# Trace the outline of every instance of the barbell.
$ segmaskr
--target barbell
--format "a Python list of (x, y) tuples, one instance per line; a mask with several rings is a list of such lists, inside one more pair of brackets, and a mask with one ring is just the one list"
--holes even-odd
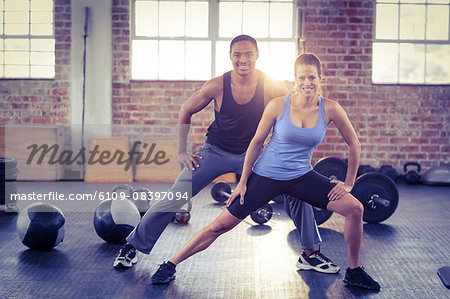
[[(230, 186), (226, 183), (222, 182), (218, 182), (211, 188), (211, 195), (216, 201), (220, 202), (224, 202), (230, 198), (232, 191)], [(250, 214), (251, 219), (258, 224), (262, 224), (267, 222), (271, 219), (273, 214), (274, 214), (272, 206), (270, 204), (266, 204)]]
[[(367, 172), (358, 177), (350, 193), (357, 198), (364, 206), (363, 220), (369, 223), (379, 223), (389, 218), (395, 211), (398, 205), (399, 196), (397, 188), (393, 180), (389, 177), (381, 173), (373, 172)], [(336, 179), (341, 181), (345, 180), (347, 169), (347, 163), (339, 158), (331, 157), (327, 157), (318, 161), (314, 167), (314, 170), (331, 179)], [(316, 217), (316, 207), (314, 210), (317, 224), (318, 226), (330, 218), (333, 212), (324, 210), (318, 211), (318, 217)], [(327, 217), (320, 217), (323, 213)]]

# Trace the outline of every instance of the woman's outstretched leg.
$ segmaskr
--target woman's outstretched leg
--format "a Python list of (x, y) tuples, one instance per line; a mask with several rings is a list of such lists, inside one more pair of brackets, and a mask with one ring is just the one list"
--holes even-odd
[(209, 247), (219, 236), (232, 229), (243, 220), (236, 217), (231, 214), (226, 208), (224, 210), (216, 219), (193, 236), (181, 249), (175, 256), (166, 263), (162, 264), (152, 277), (152, 284), (165, 284), (176, 278), (174, 277), (176, 265), (193, 255)]
[(182, 248), (170, 261), (171, 262), (176, 265), (181, 262), (193, 255), (207, 248), (221, 235), (234, 228), (238, 224), (243, 220), (236, 217), (231, 214), (228, 209), (224, 209), (222, 213), (211, 223), (205, 227), (193, 236)]

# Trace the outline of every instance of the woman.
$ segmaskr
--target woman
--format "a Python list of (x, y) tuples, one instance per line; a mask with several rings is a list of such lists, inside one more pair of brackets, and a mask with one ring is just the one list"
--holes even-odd
[[(348, 251), (349, 263), (344, 280), (346, 284), (379, 291), (381, 286), (367, 274), (359, 264), (359, 260), (363, 229), (362, 223), (363, 205), (349, 193), (355, 181), (361, 148), (355, 132), (345, 112), (338, 103), (320, 96), (320, 88), (322, 71), (320, 60), (313, 54), (301, 54), (295, 62), (295, 94), (273, 99), (267, 106), (246, 154), (242, 175), (239, 182), (227, 203), (227, 207), (214, 221), (199, 232), (167, 263), (163, 263), (152, 277), (152, 283), (157, 284), (167, 283), (174, 279), (175, 266), (184, 260), (212, 244), (217, 237), (233, 228), (251, 213), (261, 207), (279, 194), (289, 194), (315, 206), (335, 212), (345, 217), (344, 235)], [(349, 146), (348, 168), (345, 182), (331, 181), (313, 170), (311, 164), (312, 153), (324, 137), (329, 122), (334, 123), (345, 141)], [(273, 132), (269, 143), (259, 159), (258, 154), (264, 142), (273, 127)]]

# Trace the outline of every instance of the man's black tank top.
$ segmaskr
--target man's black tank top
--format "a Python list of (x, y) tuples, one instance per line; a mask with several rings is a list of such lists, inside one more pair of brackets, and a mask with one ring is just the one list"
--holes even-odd
[(231, 89), (231, 71), (223, 74), (223, 95), (222, 104), (219, 112), (215, 111), (215, 119), (208, 129), (206, 142), (216, 146), (225, 151), (236, 154), (240, 154), (246, 151), (250, 142), (254, 135), (264, 110), (264, 74), (260, 71), (255, 93), (253, 97), (248, 103), (241, 105), (237, 104), (233, 97)]

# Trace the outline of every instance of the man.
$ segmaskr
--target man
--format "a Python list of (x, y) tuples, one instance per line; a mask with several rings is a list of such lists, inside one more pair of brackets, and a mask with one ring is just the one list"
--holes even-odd
[[(198, 91), (193, 94), (182, 106), (179, 114), (178, 123), (181, 129), (178, 138), (178, 159), (185, 166), (168, 193), (181, 194), (188, 192), (190, 198), (194, 196), (221, 174), (232, 172), (240, 174), (242, 170), (246, 150), (255, 132), (264, 110), (265, 105), (273, 98), (287, 94), (286, 87), (269, 79), (261, 72), (255, 69), (255, 64), (259, 54), (256, 40), (248, 35), (239, 35), (232, 40), (230, 46), (230, 58), (233, 65), (233, 70), (210, 80)], [(135, 229), (127, 238), (128, 243), (122, 248), (114, 262), (114, 268), (128, 268), (137, 262), (136, 249), (148, 255), (169, 222), (173, 219), (174, 215), (186, 202), (179, 200), (171, 200), (163, 199), (152, 205)], [(296, 205), (290, 205), (292, 218), (300, 233), (300, 239), (303, 249), (297, 264), (298, 269), (313, 270), (324, 273), (337, 273), (340, 269), (321, 253), (316, 247), (321, 241), (314, 218), (312, 207), (306, 203), (302, 202)], [(192, 115), (203, 109), (214, 99), (215, 119), (208, 129), (206, 143), (194, 154), (186, 153), (186, 142)]]

